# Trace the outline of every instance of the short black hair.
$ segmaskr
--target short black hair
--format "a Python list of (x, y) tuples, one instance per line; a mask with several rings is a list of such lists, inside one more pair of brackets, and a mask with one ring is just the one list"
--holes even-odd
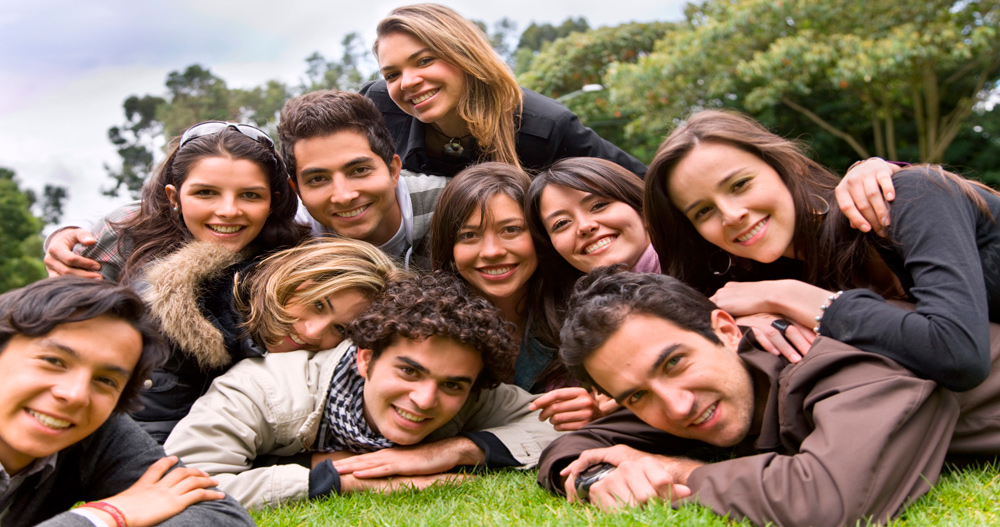
[(443, 337), (473, 348), (480, 353), (484, 367), (471, 387), (473, 394), (484, 388), (491, 388), (513, 377), (513, 365), (517, 347), (510, 331), (510, 326), (502, 317), (498, 309), (486, 300), (470, 291), (466, 283), (452, 272), (437, 271), (397, 281), (390, 281), (383, 294), (377, 297), (369, 308), (347, 328), (347, 335), (358, 347), (371, 350), (373, 362), (385, 349), (401, 338), (421, 340), (434, 336)]
[(149, 376), (153, 369), (161, 365), (167, 358), (168, 348), (144, 303), (131, 289), (110, 282), (71, 276), (63, 276), (40, 280), (29, 285), (0, 295), (0, 354), (14, 336), (41, 337), (51, 332), (59, 325), (92, 319), (102, 316), (110, 316), (127, 323), (140, 333), (143, 347), (136, 365), (116, 405), (115, 412), (127, 412), (137, 410), (140, 406), (138, 394), (143, 383)]
[(652, 315), (668, 321), (684, 330), (694, 332), (716, 344), (722, 344), (713, 328), (711, 314), (718, 307), (701, 293), (673, 277), (651, 273), (637, 273), (626, 271), (623, 265), (597, 267), (577, 282), (567, 308), (567, 314), (561, 332), (560, 356), (565, 365), (585, 387), (594, 387), (603, 393), (609, 393), (597, 384), (583, 366), (583, 362), (618, 330), (627, 316), (634, 313)]

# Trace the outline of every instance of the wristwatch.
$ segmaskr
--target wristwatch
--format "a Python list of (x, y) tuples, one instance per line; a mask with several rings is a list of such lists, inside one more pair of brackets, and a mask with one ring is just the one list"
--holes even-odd
[(579, 474), (575, 480), (575, 488), (577, 496), (581, 501), (589, 501), (589, 494), (591, 486), (605, 477), (612, 471), (618, 467), (609, 463), (600, 463), (589, 466)]

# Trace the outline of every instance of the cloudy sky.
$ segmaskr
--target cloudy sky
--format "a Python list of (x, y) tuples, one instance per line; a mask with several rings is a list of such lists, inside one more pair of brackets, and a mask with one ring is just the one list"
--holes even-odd
[[(22, 186), (41, 190), (47, 182), (70, 188), (64, 221), (89, 220), (128, 200), (104, 198), (99, 191), (110, 183), (103, 166), (118, 163), (117, 154), (107, 138), (107, 129), (124, 121), (121, 104), (130, 95), (163, 94), (166, 74), (198, 62), (225, 80), (230, 87), (254, 87), (274, 78), (295, 85), (305, 74), (304, 58), (316, 50), (331, 59), (341, 54), (339, 43), (348, 32), (359, 31), (368, 45), (373, 41), (375, 24), (393, 8), (408, 2), (376, 0), (360, 2), (305, 0), (158, 0), (92, 0), (84, 3), (65, 0), (4, 0), (0, 15), (0, 165), (15, 170)], [(533, 22), (558, 24), (568, 17), (585, 17), (593, 28), (632, 21), (681, 20), (684, 1), (669, 0), (575, 0), (486, 2), (481, 0), (446, 0), (442, 1), (465, 16), (491, 24), (505, 16), (515, 21), (519, 32)]]

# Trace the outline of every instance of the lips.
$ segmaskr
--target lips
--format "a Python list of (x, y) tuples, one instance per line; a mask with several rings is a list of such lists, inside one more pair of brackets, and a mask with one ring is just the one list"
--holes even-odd
[(308, 343), (301, 339), (298, 335), (294, 334), (289, 334), (289, 338), (296, 344), (301, 346), (308, 345), (306, 344)]
[(599, 239), (595, 242), (585, 247), (582, 252), (585, 254), (591, 254), (607, 246), (616, 241), (617, 237), (616, 235), (609, 235)]
[(423, 417), (416, 414), (411, 413), (396, 406), (393, 406), (393, 408), (399, 416), (408, 421), (414, 423), (420, 423), (428, 419), (427, 417)]
[(367, 204), (360, 207), (346, 211), (338, 212), (334, 212), (333, 215), (340, 218), (352, 218), (357, 216), (362, 213), (370, 207), (370, 204)]
[(61, 430), (69, 428), (74, 425), (71, 422), (53, 417), (30, 409), (28, 409), (27, 412), (43, 425), (49, 428), (57, 430)]
[(216, 225), (207, 225), (207, 228), (217, 233), (224, 234), (232, 234), (240, 231), (245, 228), (245, 226), (235, 225), (230, 226)]
[(429, 99), (438, 93), (441, 89), (434, 89), (419, 96), (410, 100), (411, 104), (417, 105)]
[(696, 419), (691, 423), (691, 426), (698, 426), (710, 420), (715, 414), (717, 407), (718, 403), (714, 403), (709, 407)]
[(477, 271), (487, 279), (502, 279), (508, 277), (519, 266), (516, 264), (509, 264), (507, 265), (501, 265), (477, 268)]
[(744, 243), (750, 240), (760, 232), (766, 225), (770, 217), (769, 216), (762, 219), (749, 230), (743, 234), (735, 238), (735, 241), (739, 243)]

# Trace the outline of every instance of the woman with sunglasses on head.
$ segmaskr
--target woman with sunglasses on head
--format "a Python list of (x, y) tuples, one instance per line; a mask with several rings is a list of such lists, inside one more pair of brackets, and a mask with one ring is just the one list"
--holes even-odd
[(453, 178), (439, 196), (431, 228), (431, 255), (433, 268), (456, 272), (477, 292), (498, 308), (507, 322), (511, 324), (515, 338), (520, 342), (520, 351), (515, 361), (513, 383), (532, 393), (547, 393), (551, 395), (535, 401), (533, 409), (543, 408), (541, 418), (550, 420), (557, 430), (573, 430), (602, 415), (599, 403), (571, 377), (558, 358), (560, 315), (556, 310), (569, 290), (551, 286), (539, 269), (539, 262), (521, 205), (531, 180), (520, 168), (503, 163), (489, 162), (468, 167)]
[[(722, 254), (740, 274), (742, 280), (765, 280), (756, 282), (730, 282), (711, 298), (723, 309), (735, 315), (763, 312), (778, 314), (795, 324), (797, 333), (830, 337), (889, 357), (919, 375), (952, 390), (968, 390), (984, 380), (990, 368), (989, 322), (1000, 322), (1000, 251), (1000, 196), (992, 189), (931, 166), (901, 170), (893, 176), (895, 198), (889, 210), (890, 222), (886, 238), (854, 230), (838, 207), (830, 207), (839, 178), (805, 156), (800, 145), (773, 134), (747, 116), (721, 111), (703, 111), (692, 116), (666, 139), (654, 158), (644, 195), (644, 210), (664, 271), (687, 281), (702, 284), (715, 257)], [(783, 259), (799, 264), (799, 271), (769, 281), (761, 270)], [(913, 312), (887, 303), (885, 298), (915, 302)]]
[(390, 258), (373, 245), (353, 239), (321, 239), (277, 252), (257, 263), (241, 261), (237, 254), (218, 244), (194, 241), (148, 267), (145, 278), (147, 286), (143, 295), (171, 346), (171, 353), (166, 364), (154, 372), (141, 395), (144, 408), (132, 416), (154, 439), (162, 443), (178, 421), (186, 415), (194, 401), (207, 390), (213, 379), (244, 358), (301, 350), (318, 351), (333, 348), (343, 340), (345, 327), (357, 317), (384, 288), (387, 281), (404, 276)]
[(451, 177), (471, 164), (482, 161), (497, 161), (532, 170), (544, 168), (558, 159), (574, 156), (593, 156), (612, 160), (641, 177), (646, 171), (645, 165), (582, 125), (573, 113), (556, 101), (520, 87), (508, 65), (497, 55), (483, 32), (473, 23), (449, 8), (435, 4), (417, 4), (396, 8), (378, 24), (374, 52), (384, 79), (366, 84), (360, 92), (372, 99), (385, 117), (405, 169), (417, 172)]
[[(236, 251), (248, 250), (247, 257), (295, 244), (306, 236), (308, 230), (294, 222), (298, 199), (288, 186), (284, 166), (269, 136), (258, 128), (244, 124), (209, 121), (194, 125), (186, 130), (143, 188), (141, 202), (118, 208), (93, 227), (94, 237), (77, 229), (57, 231), (48, 243), (46, 262), (51, 274), (80, 274), (131, 284), (141, 278), (143, 268), (155, 259), (165, 256), (191, 240), (209, 241)], [(79, 239), (96, 242), (88, 246), (77, 245), (75, 257), (65, 249)], [(95, 270), (88, 273), (73, 268)]]

